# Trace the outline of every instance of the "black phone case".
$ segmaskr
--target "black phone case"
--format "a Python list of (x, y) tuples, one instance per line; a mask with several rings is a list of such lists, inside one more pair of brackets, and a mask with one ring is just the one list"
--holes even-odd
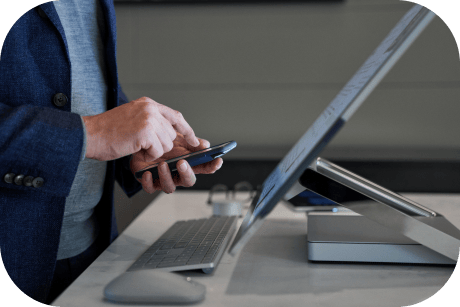
[[(181, 156), (170, 160), (164, 161), (168, 164), (172, 177), (179, 176), (177, 169), (176, 163), (183, 159), (187, 161), (191, 167), (205, 163), (213, 160), (223, 155), (229, 151), (236, 147), (237, 143), (235, 141), (232, 141), (221, 144), (212, 147), (195, 153), (191, 156), (184, 158), (180, 158), (187, 155)], [(135, 173), (135, 178), (141, 179), (144, 172), (149, 171), (152, 173), (152, 179), (154, 180), (159, 178), (157, 164), (147, 169), (142, 170)]]

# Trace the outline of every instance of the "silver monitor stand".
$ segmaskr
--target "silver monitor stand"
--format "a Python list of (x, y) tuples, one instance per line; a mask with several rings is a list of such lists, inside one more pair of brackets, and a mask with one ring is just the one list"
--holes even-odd
[[(313, 212), (308, 214), (308, 258), (312, 261), (336, 261), (379, 262), (433, 264), (450, 264), (455, 265), (458, 258), (460, 243), (460, 230), (453, 225), (442, 215), (413, 201), (376, 184), (322, 158), (317, 158), (310, 166), (283, 199), (287, 200), (307, 189), (312, 191), (335, 202), (349, 210), (334, 212)], [(345, 188), (348, 194), (359, 193), (363, 201), (343, 202), (338, 201)]]

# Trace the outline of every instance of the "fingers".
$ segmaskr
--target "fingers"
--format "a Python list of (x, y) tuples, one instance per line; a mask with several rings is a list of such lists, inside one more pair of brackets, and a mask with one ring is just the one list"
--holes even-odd
[(155, 133), (150, 133), (151, 148), (146, 149), (148, 153), (152, 156), (152, 160), (156, 159), (160, 157), (165, 153), (171, 151), (174, 146), (173, 141), (177, 137), (177, 133), (168, 121), (159, 113), (156, 118), (157, 122), (153, 126), (152, 131)]
[(163, 162), (158, 166), (158, 172), (159, 178), (154, 181), (150, 172), (145, 172), (140, 181), (145, 191), (151, 194), (158, 190), (161, 190), (169, 194), (174, 192), (177, 186), (192, 187), (196, 182), (196, 178), (195, 174), (211, 174), (220, 169), (223, 163), (223, 159), (219, 158), (207, 163), (191, 168), (187, 161), (181, 159), (177, 164), (177, 168), (179, 175), (174, 177), (173, 179), (167, 163)]
[(201, 139), (200, 137), (199, 142), (200, 140), (200, 145), (204, 147), (203, 149), (211, 147), (210, 146), (210, 142), (204, 139)]
[[(167, 131), (167, 128), (162, 125), (163, 129), (157, 133), (157, 136), (160, 141), (162, 145), (163, 150), (163, 154), (168, 152), (171, 151), (174, 146), (173, 141), (174, 140)], [(174, 136), (176, 136), (176, 134), (174, 131)], [(171, 128), (171, 129), (173, 128), (169, 125)]]
[(196, 138), (199, 140), (200, 144), (201, 145), (195, 146), (193, 146), (184, 141), (180, 144), (183, 146), (189, 150), (189, 151), (194, 152), (205, 149), (210, 147), (210, 145), (209, 141), (205, 140), (206, 139)]
[(162, 156), (164, 153), (163, 145), (159, 138), (157, 134), (155, 134), (151, 136), (151, 146), (145, 149), (144, 161), (146, 162), (150, 162)]
[(166, 132), (171, 140), (172, 141), (174, 141), (175, 140), (177, 136), (177, 132), (174, 129), (170, 122), (163, 117), (162, 119), (163, 119), (161, 123), (165, 132)]
[(158, 190), (161, 190), (168, 194), (172, 193), (176, 190), (176, 186), (180, 186), (189, 187), (193, 186), (196, 182), (196, 177), (192, 169), (188, 163), (184, 160), (180, 160), (177, 165), (179, 176), (172, 178), (169, 167), (165, 162), (160, 163), (158, 170), (159, 179), (152, 181), (152, 176), (150, 172), (145, 172), (142, 177), (140, 181), (145, 191), (150, 194)]
[[(144, 160), (146, 162), (150, 162), (157, 159), (161, 157), (166, 153), (171, 151), (174, 146), (173, 140), (175, 139), (171, 137), (171, 134), (166, 126), (168, 125), (172, 128), (169, 123), (164, 126), (162, 124), (161, 127), (157, 132), (158, 133), (153, 133), (150, 137), (150, 147), (144, 148), (146, 147), (142, 146), (140, 147), (145, 149)], [(178, 136), (177, 135), (174, 130), (174, 137)]]
[(222, 167), (223, 163), (223, 159), (222, 158), (218, 158), (214, 160), (200, 165), (195, 166), (192, 168), (195, 174), (212, 174), (214, 173)]
[(191, 151), (197, 151), (205, 149), (210, 147), (210, 142), (204, 139), (198, 138), (200, 145), (196, 147), (193, 147), (187, 144), (188, 145), (187, 148)]
[(176, 184), (182, 186), (186, 187), (190, 187), (193, 186), (196, 182), (196, 177), (194, 172), (186, 160), (180, 160), (180, 161), (176, 163), (179, 174)]
[(152, 175), (151, 172), (147, 171), (146, 173), (145, 171), (140, 181), (144, 190), (148, 193), (151, 194), (157, 190), (159, 189), (155, 188), (154, 183), (152, 179)]
[(176, 189), (176, 185), (173, 180), (167, 163), (163, 162), (159, 164), (158, 171), (159, 176), (161, 189), (166, 193), (173, 193)]
[(195, 147), (201, 145), (195, 134), (193, 130), (184, 118), (182, 114), (178, 111), (172, 109), (166, 106), (159, 104), (159, 108), (160, 112), (171, 124), (179, 133), (181, 133), (189, 144)]

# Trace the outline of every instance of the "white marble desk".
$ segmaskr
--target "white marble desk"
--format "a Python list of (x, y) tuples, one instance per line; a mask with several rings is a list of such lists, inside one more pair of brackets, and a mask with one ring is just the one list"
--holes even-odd
[[(453, 271), (454, 267), (418, 266), (382, 264), (341, 264), (311, 263), (307, 261), (306, 242), (306, 219), (304, 214), (291, 212), (282, 205), (278, 205), (258, 232), (238, 255), (232, 257), (226, 253), (214, 273), (209, 275), (195, 272), (181, 274), (193, 277), (208, 288), (205, 300), (195, 306), (322, 306), (403, 306), (415, 304), (433, 295), (446, 283)], [(177, 220), (198, 218), (210, 216), (213, 209), (205, 204), (207, 192), (186, 192), (181, 191), (168, 195), (162, 194), (154, 200), (92, 265), (52, 304), (65, 307), (82, 306), (118, 306), (103, 299), (103, 290), (106, 284), (123, 272), (169, 227)], [(445, 215), (454, 224), (460, 228), (460, 195), (437, 195), (407, 194), (405, 195)]]

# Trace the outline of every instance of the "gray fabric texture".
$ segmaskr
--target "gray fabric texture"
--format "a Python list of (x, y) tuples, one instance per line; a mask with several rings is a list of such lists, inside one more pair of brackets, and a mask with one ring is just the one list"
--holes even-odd
[[(61, 0), (53, 2), (64, 29), (69, 51), (71, 66), (71, 112), (86, 116), (98, 114), (107, 111), (107, 86), (103, 51), (104, 47), (102, 38), (105, 34), (103, 14), (98, 0)], [(78, 255), (90, 246), (95, 240), (99, 230), (97, 220), (94, 214), (94, 209), (100, 200), (103, 192), (103, 186), (105, 178), (107, 163), (85, 158), (86, 146), (86, 134), (81, 157), (82, 157), (69, 195), (66, 199), (64, 216), (57, 259), (64, 259)]]

